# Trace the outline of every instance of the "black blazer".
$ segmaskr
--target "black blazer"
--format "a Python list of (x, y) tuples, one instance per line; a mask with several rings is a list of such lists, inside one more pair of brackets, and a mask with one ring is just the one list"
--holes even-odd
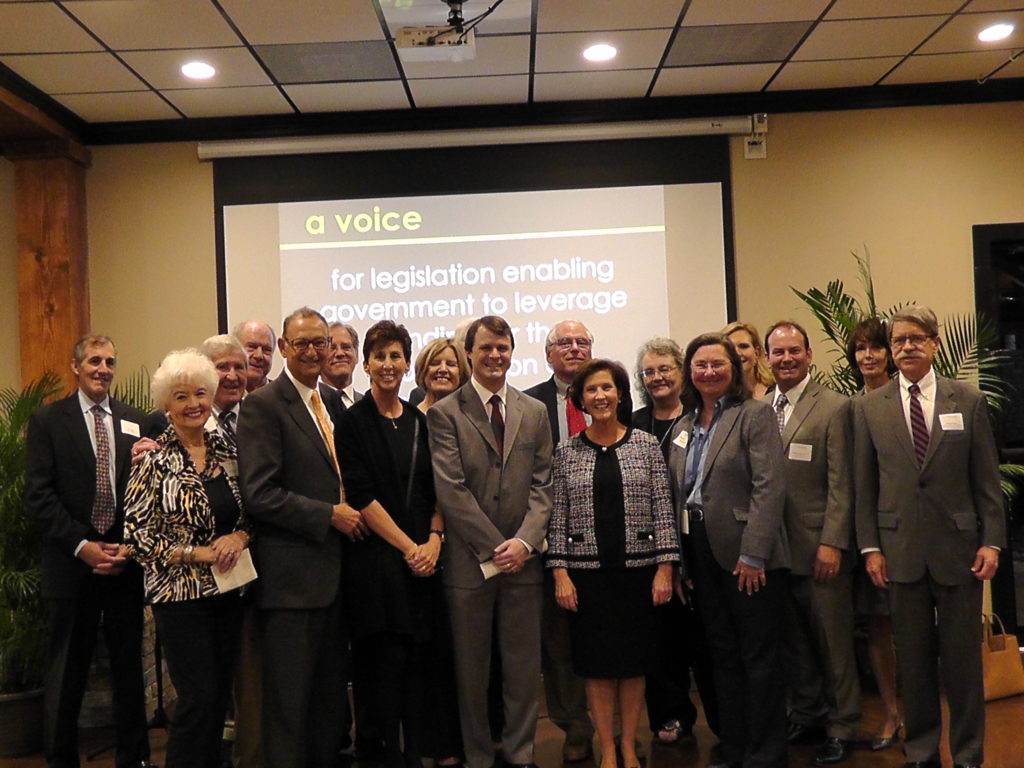
[[(111, 398), (110, 403), (113, 418), (116, 509), (114, 526), (102, 536), (90, 524), (96, 484), (96, 459), (76, 388), (72, 395), (38, 409), (28, 423), (24, 501), (26, 512), (35, 522), (42, 534), (42, 593), (45, 598), (74, 598), (90, 571), (89, 567), (73, 553), (82, 540), (121, 542), (123, 537), (124, 497), (129, 474), (131, 446), (142, 436), (156, 437), (146, 414)], [(132, 563), (121, 576), (138, 579), (141, 591), (141, 570)], [(126, 433), (121, 428), (130, 421), (139, 427), (139, 436)]]
[[(540, 401), (546, 406), (552, 433), (552, 445), (556, 446), (559, 442), (557, 389), (553, 375), (552, 377), (522, 392)], [(620, 423), (626, 426), (632, 425), (632, 401), (628, 391), (617, 406), (617, 417)]]
[(339, 392), (323, 382), (318, 382), (318, 389), (326, 410), (334, 425), (337, 426), (340, 422), (342, 416), (347, 408), (344, 401)]
[(242, 402), (237, 430), (239, 476), (246, 512), (253, 519), (255, 531), (253, 551), (259, 576), (255, 598), (260, 608), (287, 609), (310, 609), (327, 607), (336, 599), (340, 580), (342, 536), (330, 523), (334, 505), (340, 502), (340, 481), (318, 427), (290, 378), (284, 373), (273, 382), (249, 394)]

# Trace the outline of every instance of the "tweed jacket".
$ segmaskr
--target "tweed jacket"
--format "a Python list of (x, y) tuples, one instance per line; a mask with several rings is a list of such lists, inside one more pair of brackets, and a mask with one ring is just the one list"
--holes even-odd
[(219, 433), (206, 431), (207, 463), (201, 475), (170, 425), (158, 439), (162, 449), (147, 454), (143, 461), (132, 468), (125, 499), (125, 541), (131, 546), (132, 556), (143, 565), (147, 602), (154, 603), (194, 599), (216, 595), (218, 591), (209, 563), (171, 564), (170, 560), (178, 548), (185, 545), (206, 546), (214, 540), (215, 522), (203, 482), (223, 472), (240, 511), (234, 530), (250, 530), (250, 524), (244, 515), (238, 480), (237, 458), (234, 451)]
[[(679, 561), (679, 544), (667, 469), (656, 439), (645, 431), (630, 429), (626, 439), (615, 449), (621, 472), (624, 497), (625, 554), (627, 568)], [(600, 567), (594, 516), (594, 475), (597, 451), (578, 435), (558, 445), (553, 464), (554, 501), (548, 534), (549, 544), (546, 561), (547, 568), (565, 567), (593, 569)]]

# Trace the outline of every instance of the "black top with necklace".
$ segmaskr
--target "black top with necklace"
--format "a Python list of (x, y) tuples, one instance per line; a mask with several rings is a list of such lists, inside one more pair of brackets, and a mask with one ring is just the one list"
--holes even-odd
[(634, 428), (653, 434), (658, 441), (666, 463), (668, 463), (672, 445), (671, 432), (682, 416), (682, 408), (680, 404), (680, 413), (676, 417), (664, 420), (655, 418), (653, 405), (649, 405), (634, 412), (632, 422)]

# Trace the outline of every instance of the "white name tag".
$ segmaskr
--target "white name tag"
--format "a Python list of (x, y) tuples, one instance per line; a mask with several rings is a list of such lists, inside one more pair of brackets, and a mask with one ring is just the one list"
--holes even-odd
[(812, 459), (813, 445), (807, 444), (791, 443), (789, 447), (788, 458), (794, 461), (810, 462)]
[(673, 444), (679, 447), (685, 451), (688, 445), (689, 432), (685, 430), (680, 432), (673, 441)]
[(947, 413), (945, 414), (940, 414), (939, 417), (941, 428), (945, 431), (964, 431), (963, 417), (961, 413)]
[(128, 435), (136, 437), (140, 437), (140, 429), (138, 424), (127, 420), (122, 419), (120, 423), (120, 428), (122, 433)]

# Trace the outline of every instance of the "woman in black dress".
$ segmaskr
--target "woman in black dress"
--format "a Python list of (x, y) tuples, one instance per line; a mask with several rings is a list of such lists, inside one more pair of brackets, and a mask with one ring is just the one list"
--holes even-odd
[(655, 606), (663, 604), (671, 597), (673, 563), (679, 561), (678, 542), (666, 467), (656, 440), (650, 434), (621, 425), (615, 413), (619, 402), (629, 391), (628, 375), (619, 364), (606, 360), (590, 360), (579, 369), (568, 392), (575, 405), (589, 414), (592, 422), (584, 432), (558, 445), (553, 466), (554, 501), (549, 531), (548, 567), (554, 570), (556, 602), (570, 613), (570, 638), (574, 671), (585, 679), (588, 703), (602, 748), (601, 768), (616, 768), (613, 716), (617, 697), (621, 716), (621, 750), (625, 768), (639, 767), (635, 736), (643, 701), (644, 677), (655, 662), (656, 640)]
[(363, 346), (364, 368), (371, 382), (371, 393), (345, 411), (335, 435), (346, 500), (361, 512), (373, 535), (348, 547), (345, 564), (345, 598), (355, 664), (368, 665), (374, 685), (369, 692), (373, 720), (381, 726), (388, 768), (420, 768), (422, 756), (449, 757), (460, 750), (454, 703), (449, 631), (437, 563), (444, 537), (443, 520), (436, 504), (424, 414), (398, 397), (411, 357), (411, 339), (405, 327), (383, 320), (367, 330)]

